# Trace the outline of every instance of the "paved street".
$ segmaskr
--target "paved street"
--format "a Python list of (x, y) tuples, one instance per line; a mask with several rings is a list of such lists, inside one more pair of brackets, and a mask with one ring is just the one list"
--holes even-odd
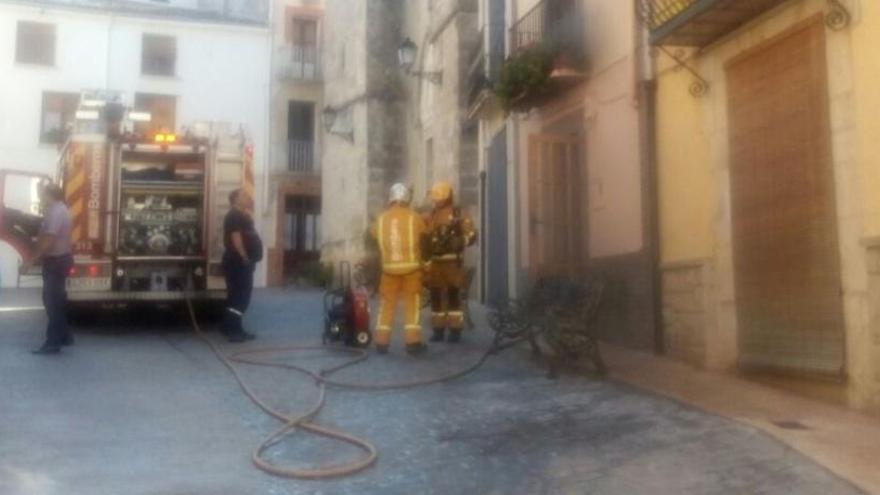
[[(333, 390), (318, 421), (374, 442), (380, 452), (377, 464), (365, 472), (342, 480), (320, 482), (277, 479), (251, 466), (250, 451), (278, 425), (251, 405), (206, 346), (191, 336), (182, 320), (154, 312), (78, 329), (76, 346), (55, 358), (33, 357), (28, 351), (40, 343), (44, 318), (38, 311), (0, 313), (0, 495), (366, 494), (727, 494), (847, 494), (860, 492), (819, 466), (758, 431), (616, 383), (571, 375), (550, 382), (541, 368), (529, 360), (527, 350), (514, 350), (493, 358), (476, 373), (455, 382), (415, 390), (375, 393)], [(320, 292), (259, 291), (247, 321), (260, 338), (249, 347), (320, 342)], [(429, 357), (419, 361), (401, 355), (399, 336), (390, 356), (372, 356), (368, 362), (338, 374), (339, 378), (372, 383), (431, 376), (473, 362), (484, 348), (489, 332), (479, 328), (456, 353), (444, 345), (433, 345)], [(316, 395), (312, 383), (290, 371), (250, 368), (244, 374), (255, 389), (280, 407), (295, 413), (309, 408)], [(297, 432), (276, 446), (270, 456), (276, 463), (305, 465), (360, 455), (352, 448)], [(0, 307), (36, 304), (35, 294), (0, 292)], [(322, 368), (335, 360), (318, 352), (282, 357)]]

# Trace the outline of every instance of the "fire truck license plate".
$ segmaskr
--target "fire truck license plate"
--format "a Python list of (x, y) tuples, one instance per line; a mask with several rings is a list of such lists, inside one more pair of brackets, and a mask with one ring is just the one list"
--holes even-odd
[(84, 277), (82, 278), (69, 278), (67, 281), (67, 288), (71, 290), (79, 290), (83, 291), (90, 290), (109, 290), (111, 286), (110, 277), (92, 278)]

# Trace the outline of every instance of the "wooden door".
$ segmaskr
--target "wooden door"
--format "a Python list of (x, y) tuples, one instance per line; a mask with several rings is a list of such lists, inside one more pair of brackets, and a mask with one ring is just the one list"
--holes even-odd
[(536, 277), (571, 273), (579, 268), (582, 257), (580, 251), (580, 210), (577, 206), (576, 195), (580, 193), (578, 167), (579, 161), (577, 153), (578, 147), (576, 140), (549, 135), (531, 135), (529, 142), (529, 174), (530, 266)]
[(844, 369), (844, 333), (834, 183), (832, 167), (826, 69), (824, 25), (817, 19), (731, 62), (727, 67), (734, 271), (741, 365), (750, 368), (765, 368), (840, 376)]

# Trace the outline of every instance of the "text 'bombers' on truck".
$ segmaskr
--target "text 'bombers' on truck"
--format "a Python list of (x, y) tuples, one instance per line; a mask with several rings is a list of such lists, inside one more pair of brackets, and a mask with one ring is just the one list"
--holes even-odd
[[(228, 193), (240, 187), (245, 195), (253, 195), (253, 149), (242, 126), (219, 123), (195, 123), (179, 134), (151, 127), (149, 114), (131, 111), (119, 102), (119, 95), (105, 92), (87, 92), (82, 94), (74, 125), (59, 158), (58, 175), (72, 219), (72, 237), (75, 262), (68, 280), (69, 300), (76, 305), (118, 303), (141, 301), (164, 302), (182, 300), (186, 292), (196, 300), (219, 301), (225, 297), (225, 285), (221, 270), (223, 218), (229, 208)], [(0, 173), (0, 238), (9, 243), (27, 260), (31, 256), (40, 221), (37, 195), (41, 184), (50, 178), (29, 172), (7, 170)], [(24, 198), (24, 207), (14, 200)]]

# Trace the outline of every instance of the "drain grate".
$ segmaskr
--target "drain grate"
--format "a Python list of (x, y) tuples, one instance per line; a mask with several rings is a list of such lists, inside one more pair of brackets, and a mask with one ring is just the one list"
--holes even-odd
[(781, 420), (779, 421), (773, 421), (773, 424), (778, 427), (783, 429), (794, 430), (810, 430), (810, 428), (802, 423), (798, 421), (794, 420)]

